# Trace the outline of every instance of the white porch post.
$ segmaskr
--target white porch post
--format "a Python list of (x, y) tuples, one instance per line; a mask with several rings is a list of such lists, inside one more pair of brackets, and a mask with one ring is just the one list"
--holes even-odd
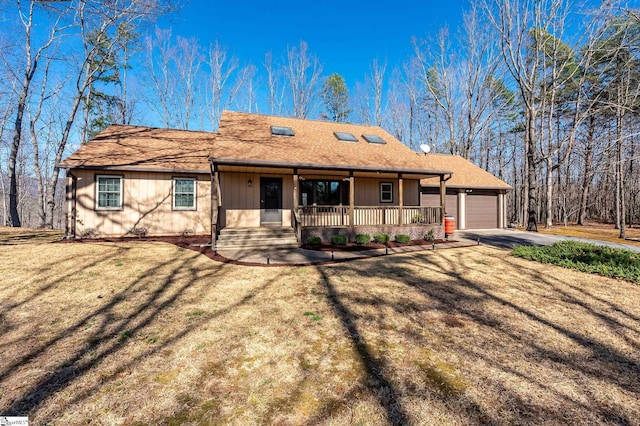
[(498, 195), (498, 228), (506, 228), (506, 212), (505, 193), (501, 191)]
[(466, 191), (461, 189), (458, 193), (457, 213), (458, 215), (458, 229), (462, 230), (466, 229), (466, 200), (467, 196)]

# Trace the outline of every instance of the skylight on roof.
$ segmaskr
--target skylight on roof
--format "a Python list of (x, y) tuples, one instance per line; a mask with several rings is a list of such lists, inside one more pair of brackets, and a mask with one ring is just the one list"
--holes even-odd
[(294, 136), (294, 134), (293, 129), (289, 127), (277, 126), (271, 126), (271, 133), (272, 135), (283, 136)]
[(340, 132), (334, 132), (334, 136), (339, 140), (344, 141), (357, 142), (358, 140), (354, 135), (350, 133)]
[(386, 144), (386, 141), (380, 137), (376, 135), (367, 134), (363, 134), (362, 136), (366, 141), (370, 143), (381, 144)]

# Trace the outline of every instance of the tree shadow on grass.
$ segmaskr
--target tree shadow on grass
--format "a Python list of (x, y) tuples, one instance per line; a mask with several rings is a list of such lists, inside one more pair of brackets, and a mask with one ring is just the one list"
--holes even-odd
[[(417, 330), (428, 330), (428, 324), (421, 320), (426, 312), (433, 313), (449, 326), (456, 327), (455, 323), (472, 323), (484, 329), (499, 333), (484, 344), (505, 344), (506, 356), (510, 353), (527, 363), (541, 366), (558, 365), (560, 370), (615, 387), (624, 392), (638, 395), (640, 387), (640, 367), (637, 359), (622, 352), (610, 342), (591, 336), (582, 329), (573, 329), (561, 322), (557, 322), (529, 307), (530, 300), (540, 296), (535, 286), (524, 286), (524, 282), (540, 282), (550, 292), (570, 305), (585, 308), (580, 313), (604, 322), (620, 333), (625, 324), (561, 289), (562, 282), (534, 267), (528, 268), (507, 258), (504, 252), (493, 260), (497, 264), (503, 262), (513, 267), (513, 275), (497, 275), (488, 264), (486, 269), (493, 279), (522, 293), (521, 300), (499, 294), (501, 286), (493, 288), (490, 280), (478, 281), (466, 272), (482, 265), (469, 264), (462, 253), (448, 258), (437, 251), (367, 261), (346, 263), (339, 266), (341, 276), (348, 276), (356, 282), (358, 276), (386, 280), (400, 287), (389, 290), (403, 292), (402, 288), (411, 289), (420, 295), (419, 300), (405, 300), (401, 303), (366, 293), (361, 286), (349, 292), (347, 284), (335, 282), (334, 274), (328, 274), (326, 269), (319, 269), (334, 309), (351, 338), (370, 376), (378, 379), (383, 376), (380, 382), (389, 389), (389, 399), (380, 398), (380, 403), (385, 409), (389, 423), (410, 422), (412, 418), (399, 402), (412, 394), (410, 386), (394, 387), (397, 373), (390, 370), (384, 360), (372, 355), (369, 344), (364, 343), (363, 331), (357, 325), (360, 320), (375, 322), (378, 314), (377, 326), (384, 330), (385, 309), (407, 318), (415, 326), (392, 330), (402, 335), (409, 346), (417, 348), (433, 347), (433, 343)], [(510, 363), (485, 351), (482, 346), (449, 348), (445, 345), (445, 352), (464, 354), (461, 358), (483, 363), (495, 370), (518, 378), (573, 410), (591, 413), (601, 420), (631, 425), (630, 412), (615, 402), (593, 401), (586, 403), (582, 399), (589, 394), (589, 389), (579, 390), (584, 379), (577, 379), (573, 392), (562, 391), (547, 382), (545, 377), (511, 367)], [(513, 411), (510, 422), (523, 423), (555, 419), (562, 422), (566, 413), (554, 406), (524, 399), (516, 389), (505, 385), (500, 378), (489, 376), (482, 379), (493, 389), (502, 389), (501, 396)], [(441, 400), (461, 410), (468, 422), (501, 423), (506, 420), (493, 411), (487, 412), (483, 402), (451, 392), (439, 392)], [(536, 339), (536, 332), (557, 334), (587, 354), (576, 358), (574, 353)], [(522, 317), (530, 329), (522, 328), (498, 314), (495, 307), (499, 307), (511, 317)], [(360, 306), (375, 306), (377, 314), (365, 319), (354, 312)], [(633, 338), (622, 337), (635, 347)], [(484, 306), (494, 306), (494, 311), (484, 310)], [(430, 280), (437, 273), (441, 278)]]
[(349, 337), (358, 354), (359, 360), (366, 374), (369, 387), (373, 390), (380, 404), (384, 409), (389, 423), (396, 425), (403, 425), (409, 422), (408, 416), (400, 400), (400, 395), (393, 384), (386, 378), (384, 360), (376, 359), (370, 351), (364, 338), (361, 334), (356, 324), (355, 317), (340, 297), (324, 268), (317, 268), (321, 278), (321, 285), (325, 287), (329, 302), (334, 311), (335, 315), (339, 318), (343, 328), (347, 331)]
[[(159, 353), (167, 347), (192, 333), (193, 329), (187, 322), (167, 338), (148, 346), (136, 357), (126, 356), (126, 343), (141, 332), (175, 303), (179, 302), (183, 296), (196, 282), (212, 281), (212, 286), (226, 275), (227, 265), (211, 263), (211, 269), (194, 271), (192, 263), (201, 255), (187, 250), (179, 259), (172, 258), (147, 269), (131, 283), (106, 299), (106, 303), (92, 310), (58, 332), (51, 338), (44, 340), (22, 356), (4, 365), (0, 370), (0, 384), (23, 369), (29, 368), (54, 347), (61, 345), (74, 336), (81, 336), (84, 342), (81, 346), (71, 348), (69, 352), (55, 362), (39, 380), (20, 391), (20, 395), (11, 401), (5, 400), (1, 410), (4, 415), (23, 415), (33, 413), (47, 400), (80, 380), (102, 362), (108, 359), (116, 365), (110, 372), (109, 376), (83, 387), (81, 391), (64, 402), (67, 406), (81, 402), (108, 383), (113, 382), (145, 358)], [(203, 321), (211, 321), (247, 303), (259, 293), (272, 285), (269, 280), (262, 285), (247, 292), (235, 302), (212, 313), (201, 313)], [(77, 272), (75, 268), (44, 286), (47, 290)], [(97, 265), (111, 258), (106, 254), (88, 264), (79, 262), (78, 269)], [(142, 298), (132, 311), (129, 305), (131, 299), (139, 300), (142, 294)], [(64, 412), (62, 406), (58, 412), (46, 414), (60, 414)], [(120, 248), (115, 253), (123, 254), (124, 249)], [(163, 277), (161, 281), (155, 281), (155, 277)], [(14, 310), (22, 305), (16, 304)]]

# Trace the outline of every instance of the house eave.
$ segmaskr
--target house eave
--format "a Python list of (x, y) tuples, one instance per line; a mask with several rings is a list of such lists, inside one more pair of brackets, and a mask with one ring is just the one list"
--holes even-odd
[(355, 165), (330, 164), (295, 162), (282, 162), (263, 160), (220, 158), (209, 157), (209, 160), (212, 165), (221, 165), (245, 167), (260, 167), (271, 168), (294, 169), (327, 170), (351, 172), (396, 173), (407, 175), (421, 175), (437, 176), (452, 175), (452, 171), (441, 170), (411, 169), (382, 167)]
[(74, 165), (61, 165), (59, 167), (66, 170), (75, 170), (79, 169), (86, 170), (109, 171), (118, 171), (141, 172), (167, 173), (196, 174), (204, 174), (209, 175), (211, 170), (205, 169), (186, 169), (174, 168), (152, 167), (124, 166), (96, 166)]

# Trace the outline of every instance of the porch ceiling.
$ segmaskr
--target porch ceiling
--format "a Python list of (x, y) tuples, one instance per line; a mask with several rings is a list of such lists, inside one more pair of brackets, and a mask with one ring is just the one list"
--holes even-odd
[(410, 170), (393, 171), (385, 170), (359, 170), (356, 166), (353, 171), (343, 167), (333, 169), (326, 167), (310, 167), (306, 165), (297, 168), (284, 166), (280, 167), (276, 167), (238, 164), (222, 164), (212, 161), (220, 172), (230, 172), (239, 173), (293, 175), (295, 170), (302, 177), (312, 178), (316, 176), (321, 177), (336, 177), (347, 178), (352, 172), (355, 177), (368, 178), (397, 179), (400, 172), (404, 178), (413, 179), (437, 178), (442, 175), (448, 174), (451, 172), (439, 171), (426, 171), (422, 173), (418, 171)]

